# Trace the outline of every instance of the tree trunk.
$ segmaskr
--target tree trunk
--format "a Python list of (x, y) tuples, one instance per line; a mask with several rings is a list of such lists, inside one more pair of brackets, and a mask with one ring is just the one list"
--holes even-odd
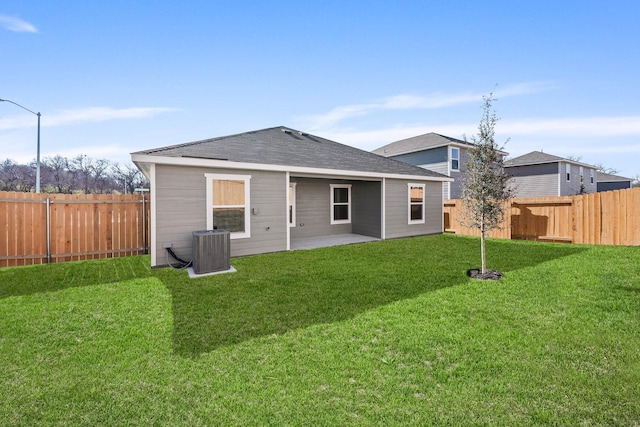
[(484, 227), (484, 222), (481, 226), (481, 270), (482, 274), (486, 274), (486, 263), (485, 244), (485, 235), (486, 233)]

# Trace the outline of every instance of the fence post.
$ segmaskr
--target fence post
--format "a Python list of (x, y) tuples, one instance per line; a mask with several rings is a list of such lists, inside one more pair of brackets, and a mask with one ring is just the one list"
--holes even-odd
[(47, 264), (51, 264), (51, 248), (50, 244), (51, 240), (51, 220), (50, 209), (51, 207), (50, 198), (47, 194), (46, 203), (46, 246)]

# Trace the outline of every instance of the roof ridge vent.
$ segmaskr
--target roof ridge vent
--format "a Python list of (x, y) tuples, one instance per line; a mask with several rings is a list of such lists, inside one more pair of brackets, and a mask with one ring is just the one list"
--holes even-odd
[(291, 132), (290, 130), (283, 128), (280, 130), (285, 133), (290, 134)]
[(298, 134), (301, 136), (306, 136), (306, 133), (302, 132), (303, 131), (298, 131)]

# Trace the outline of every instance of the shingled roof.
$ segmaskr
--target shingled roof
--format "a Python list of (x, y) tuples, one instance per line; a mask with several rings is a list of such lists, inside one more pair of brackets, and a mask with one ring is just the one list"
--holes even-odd
[(435, 133), (429, 133), (409, 138), (390, 143), (373, 151), (373, 153), (381, 155), (386, 157), (391, 156), (409, 153), (442, 146), (451, 145), (466, 146), (471, 148), (475, 147), (473, 144), (465, 141)]
[(597, 171), (597, 180), (599, 183), (604, 182), (625, 182), (629, 181), (629, 182), (633, 181), (633, 179), (617, 175), (605, 173), (600, 171)]
[(568, 159), (538, 151), (534, 151), (509, 160), (504, 163), (504, 167), (511, 167), (529, 165), (564, 162), (592, 168), (595, 168), (595, 166)]
[(436, 178), (448, 178), (444, 175), (342, 144), (317, 136), (282, 126), (253, 131), (136, 152), (132, 156), (141, 155), (219, 160), (233, 162), (303, 167), (368, 172), (424, 176)]

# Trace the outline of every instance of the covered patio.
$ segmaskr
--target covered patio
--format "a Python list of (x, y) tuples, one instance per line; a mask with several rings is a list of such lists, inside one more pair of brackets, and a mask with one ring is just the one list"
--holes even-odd
[(356, 234), (349, 233), (347, 234), (341, 234), (320, 236), (291, 238), (291, 250), (295, 250), (312, 249), (332, 246), (336, 246), (359, 243), (371, 242), (380, 240), (379, 238)]

